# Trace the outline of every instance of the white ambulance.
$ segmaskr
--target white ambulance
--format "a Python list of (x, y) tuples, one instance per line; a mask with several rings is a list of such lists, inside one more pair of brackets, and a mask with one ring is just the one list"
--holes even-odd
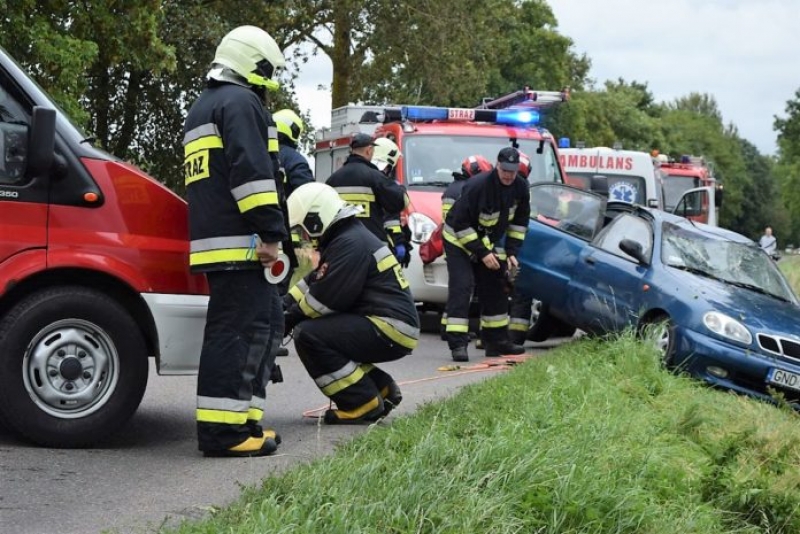
[(628, 202), (664, 210), (664, 195), (658, 163), (654, 161), (651, 155), (645, 152), (631, 151), (605, 147), (595, 147), (593, 148), (560, 148), (559, 153), (561, 165), (568, 177), (567, 182), (578, 187), (589, 189), (593, 177), (602, 176), (607, 179), (609, 196), (609, 200)]

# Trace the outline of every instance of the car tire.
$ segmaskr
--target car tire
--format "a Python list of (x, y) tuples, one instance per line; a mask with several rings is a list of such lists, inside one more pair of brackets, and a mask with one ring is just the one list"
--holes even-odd
[(67, 286), (42, 290), (21, 300), (0, 319), (0, 342), (4, 349), (0, 357), (0, 418), (12, 430), (36, 444), (50, 447), (65, 448), (87, 447), (110, 436), (130, 418), (139, 406), (147, 384), (148, 362), (145, 340), (136, 322), (120, 304), (105, 294), (85, 287)]
[(674, 324), (669, 316), (665, 314), (661, 314), (650, 319), (643, 323), (639, 330), (640, 337), (652, 343), (657, 351), (665, 368), (672, 369), (675, 364), (675, 328)]
[(550, 314), (548, 305), (535, 299), (532, 304), (531, 317), (531, 326), (528, 331), (527, 339), (536, 342), (541, 342), (553, 337), (564, 337), (573, 335), (576, 329), (570, 325), (558, 319)]

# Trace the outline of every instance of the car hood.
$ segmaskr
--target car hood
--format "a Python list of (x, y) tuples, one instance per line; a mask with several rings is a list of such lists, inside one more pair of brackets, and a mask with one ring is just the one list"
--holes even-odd
[(714, 309), (729, 316), (758, 331), (782, 332), (795, 338), (800, 331), (800, 308), (796, 305), (761, 293), (683, 271), (666, 267), (670, 277), (674, 278), (676, 286), (694, 293), (695, 298), (702, 298)]

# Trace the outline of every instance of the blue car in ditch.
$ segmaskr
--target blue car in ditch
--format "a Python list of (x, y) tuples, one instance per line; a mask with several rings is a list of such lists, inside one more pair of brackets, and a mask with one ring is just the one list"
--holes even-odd
[[(751, 240), (739, 234), (648, 207), (607, 201), (603, 196), (559, 184), (540, 184), (531, 187), (531, 218), (527, 235), (519, 256), (518, 292), (539, 302), (529, 338), (539, 341), (577, 329), (599, 336), (632, 328), (654, 340), (667, 367), (685, 372), (709, 384), (772, 402), (779, 397), (800, 409), (800, 304), (776, 263)], [(703, 204), (689, 193), (682, 207)]]

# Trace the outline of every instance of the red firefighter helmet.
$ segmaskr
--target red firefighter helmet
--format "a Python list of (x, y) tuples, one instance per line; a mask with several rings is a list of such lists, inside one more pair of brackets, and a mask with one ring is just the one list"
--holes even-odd
[(494, 166), (484, 157), (480, 155), (473, 155), (468, 157), (462, 162), (461, 169), (461, 173), (468, 178), (473, 176), (482, 172), (490, 171)]
[(529, 176), (532, 171), (532, 167), (529, 156), (521, 152), (519, 154), (519, 159), (520, 161), (518, 174), (527, 180)]

